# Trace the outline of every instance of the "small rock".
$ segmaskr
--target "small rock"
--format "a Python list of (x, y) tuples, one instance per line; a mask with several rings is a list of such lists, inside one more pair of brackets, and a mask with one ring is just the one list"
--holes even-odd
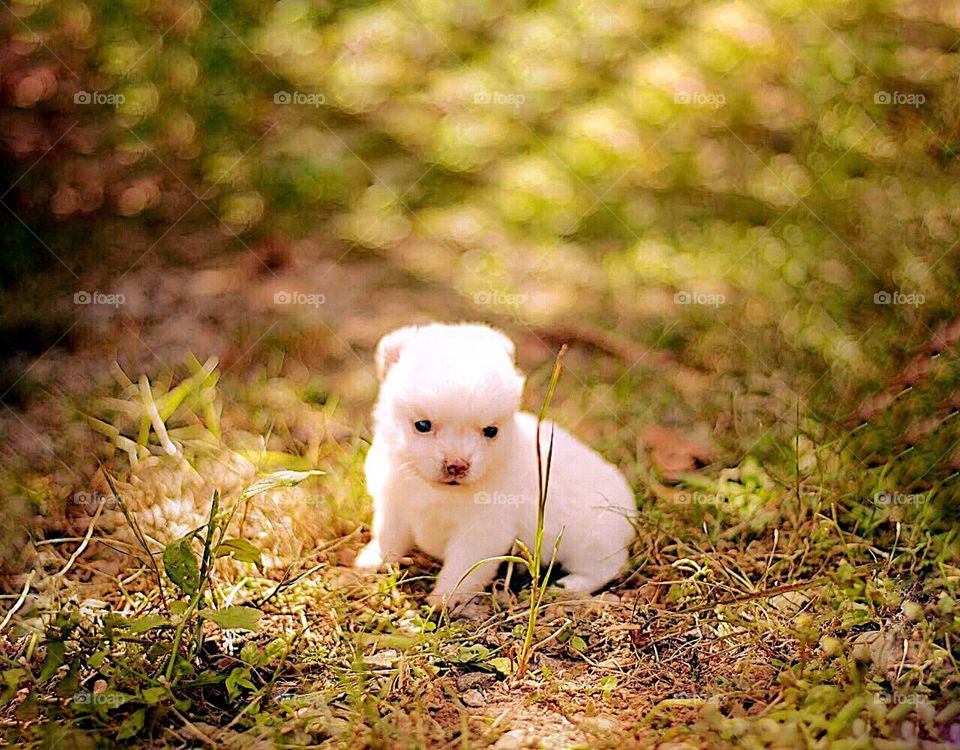
[(586, 731), (597, 734), (610, 734), (617, 730), (617, 722), (610, 718), (599, 716), (583, 719), (581, 725)]
[[(335, 553), (335, 561), (336, 565), (345, 569), (352, 570), (352, 566), (356, 557), (356, 553), (353, 551), (345, 549), (341, 549)], [(358, 574), (355, 576), (359, 579), (362, 577)]]
[(610, 658), (600, 661), (597, 666), (603, 669), (624, 669), (632, 666), (633, 660), (629, 657), (621, 657), (619, 658)]
[(853, 643), (853, 650), (854, 658), (865, 663), (872, 663), (879, 672), (889, 679), (895, 676), (901, 662), (908, 661), (917, 654), (918, 648), (916, 644), (907, 640), (907, 654), (904, 655), (904, 639), (893, 632), (887, 631), (868, 631), (855, 636)]
[(768, 604), (786, 615), (793, 615), (800, 611), (809, 600), (809, 596), (799, 591), (793, 591), (776, 595), (768, 599)]
[(475, 689), (469, 689), (461, 695), (462, 702), (467, 706), (476, 708), (486, 704), (486, 700), (481, 692)]
[(368, 666), (379, 668), (388, 668), (392, 667), (399, 657), (399, 652), (393, 649), (389, 649), (367, 656), (364, 660)]
[(539, 743), (534, 736), (524, 729), (513, 729), (502, 735), (493, 746), (494, 750), (521, 750), (524, 748), (530, 748), (537, 747)]
[(490, 688), (496, 681), (496, 675), (486, 672), (469, 672), (458, 676), (456, 682), (457, 690), (462, 693), (472, 690)]

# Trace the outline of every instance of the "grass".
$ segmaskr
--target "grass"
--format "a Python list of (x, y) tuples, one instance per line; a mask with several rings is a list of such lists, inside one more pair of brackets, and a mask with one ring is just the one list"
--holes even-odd
[(542, 452), (542, 427), (560, 376), (563, 357), (566, 352), (565, 344), (558, 353), (545, 397), (538, 413), (536, 432), (536, 451), (538, 486), (537, 511), (534, 542), (532, 550), (519, 539), (515, 541), (522, 555), (504, 555), (479, 561), (468, 569), (462, 576), (458, 585), (471, 573), (479, 567), (494, 562), (517, 563), (525, 567), (531, 579), (527, 624), (523, 632), (523, 640), (516, 659), (516, 664), (510, 666), (520, 678), (526, 674), (530, 659), (535, 649), (534, 639), (541, 607), (549, 586), (550, 577), (563, 534), (563, 528), (555, 540), (549, 561), (544, 572), (543, 539), (554, 445), (554, 428), (552, 424), (546, 456)]
[[(631, 568), (609, 594), (581, 603), (550, 599), (536, 564), (528, 584), (500, 589), (501, 610), (480, 622), (448, 621), (422, 604), (436, 565), (425, 557), (369, 581), (342, 567), (360, 545), (367, 506), (358, 492), (363, 454), (351, 437), (298, 448), (281, 415), (255, 451), (247, 436), (273, 381), (236, 381), (197, 391), (195, 385), (216, 378), (216, 371), (184, 365), (179, 386), (170, 372), (141, 387), (117, 380), (117, 401), (98, 401), (114, 453), (107, 478), (118, 504), (93, 517), (81, 555), (82, 537), (37, 539), (41, 559), (22, 596), (13, 595), (3, 675), (6, 737), (28, 745), (117, 743), (144, 746), (237, 743), (260, 738), (280, 745), (485, 747), (501, 741), (599, 747), (672, 740), (693, 747), (911, 747), (922, 741), (949, 742), (958, 730), (958, 542), (947, 477), (914, 494), (892, 489), (897, 456), (871, 467), (854, 458), (853, 449), (886, 428), (870, 422), (836, 437), (793, 408), (794, 438), (769, 450), (779, 461), (748, 455), (730, 468), (692, 472), (671, 480), (649, 461), (624, 462), (638, 480), (639, 528)], [(571, 424), (583, 395), (573, 377), (558, 385), (559, 361), (550, 372), (533, 372), (531, 384)], [(165, 482), (193, 471), (203, 478), (191, 491), (197, 504), (151, 510), (144, 503), (164, 504)], [(284, 517), (316, 513), (315, 541), (291, 552)], [(212, 403), (224, 441), (191, 440), (185, 425), (204, 423)], [(143, 429), (143, 406), (152, 402), (165, 418), (163, 429)], [(305, 388), (298, 408), (338, 418)], [(207, 393), (168, 409), (170, 394)], [(164, 447), (163, 430), (183, 455), (171, 456)], [(571, 374), (589, 361), (574, 350)], [(613, 405), (628, 416), (632, 406), (622, 399)], [(620, 431), (601, 439), (616, 442), (628, 434)]]

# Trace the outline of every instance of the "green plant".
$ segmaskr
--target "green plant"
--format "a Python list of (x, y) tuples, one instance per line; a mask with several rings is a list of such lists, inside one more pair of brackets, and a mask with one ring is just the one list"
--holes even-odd
[[(224, 630), (257, 632), (262, 613), (258, 608), (246, 605), (224, 605), (215, 585), (215, 564), (218, 559), (230, 557), (237, 561), (262, 567), (261, 551), (247, 539), (228, 536), (228, 530), (238, 511), (254, 497), (275, 489), (294, 486), (322, 471), (279, 471), (263, 476), (247, 486), (233, 503), (223, 508), (219, 491), (214, 491), (205, 524), (166, 544), (161, 554), (162, 574), (152, 547), (108, 474), (106, 479), (156, 578), (159, 604), (130, 618), (108, 614), (91, 634), (81, 634), (81, 619), (76, 609), (63, 608), (47, 630), (46, 655), (36, 681), (39, 685), (51, 679), (66, 664), (70, 670), (57, 686), (60, 694), (74, 692), (73, 706), (80, 716), (87, 715), (105, 720), (107, 714), (123, 707), (134, 708), (124, 720), (116, 736), (120, 740), (132, 739), (146, 726), (149, 711), (186, 711), (213, 686), (222, 686), (231, 702), (250, 695), (239, 715), (256, 711), (263, 698), (268, 695), (296, 639), (277, 638), (262, 650), (249, 641), (241, 650), (239, 662), (229, 670), (211, 669), (204, 653), (204, 626), (209, 622)], [(106, 680), (98, 691), (79, 691), (79, 670), (91, 667)], [(254, 672), (262, 672), (274, 661), (277, 667), (256, 686)], [(68, 653), (71, 642), (82, 646), (74, 661)], [(21, 680), (26, 674), (5, 674), (5, 680)]]
[(560, 376), (563, 358), (568, 347), (564, 343), (557, 355), (544, 399), (538, 414), (536, 434), (536, 454), (538, 477), (538, 496), (536, 534), (532, 550), (520, 540), (515, 540), (521, 555), (503, 555), (484, 559), (471, 566), (461, 578), (461, 582), (473, 571), (486, 564), (494, 562), (512, 562), (525, 566), (531, 576), (531, 589), (527, 620), (523, 633), (522, 644), (517, 654), (515, 673), (519, 678), (524, 675), (537, 645), (534, 641), (538, 619), (562, 537), (562, 530), (555, 541), (546, 573), (542, 572), (542, 551), (545, 517), (554, 444), (554, 429), (552, 425), (545, 462), (542, 453), (541, 437), (542, 427)]
[(152, 384), (144, 373), (135, 384), (117, 363), (113, 363), (112, 374), (120, 389), (119, 397), (100, 399), (96, 405), (99, 412), (107, 414), (109, 421), (85, 414), (92, 429), (106, 437), (114, 448), (125, 451), (132, 466), (150, 454), (151, 435), (167, 455), (177, 455), (177, 444), (217, 445), (221, 434), (219, 409), (217, 405), (218, 359), (212, 356), (202, 365), (191, 353), (185, 362), (191, 374), (174, 387)]

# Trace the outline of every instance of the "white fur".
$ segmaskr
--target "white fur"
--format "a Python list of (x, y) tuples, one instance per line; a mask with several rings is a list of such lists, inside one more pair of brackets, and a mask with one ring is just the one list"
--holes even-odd
[[(382, 339), (377, 350), (377, 367), (382, 383), (374, 417), (374, 439), (365, 464), (367, 487), (374, 500), (373, 537), (357, 557), (356, 568), (373, 571), (416, 547), (443, 561), (430, 602), (462, 603), (480, 592), (496, 573), (496, 563), (487, 564), (462, 577), (479, 560), (508, 553), (516, 538), (533, 549), (537, 514), (536, 416), (518, 411), (524, 380), (513, 364), (514, 346), (507, 337), (486, 326), (469, 324), (401, 328)], [(543, 558), (548, 561), (558, 534), (563, 531), (557, 558), (569, 574), (558, 583), (570, 590), (589, 593), (605, 585), (622, 571), (634, 533), (630, 522), (635, 510), (634, 494), (619, 471), (563, 429), (556, 427), (545, 519)], [(469, 464), (469, 470), (456, 487), (444, 483), (452, 478), (444, 469), (453, 462)], [(544, 422), (541, 432), (542, 454), (545, 462), (552, 423)], [(418, 420), (430, 420), (433, 429), (423, 435), (413, 427)], [(481, 433), (486, 426), (497, 426), (498, 433), (492, 441)]]

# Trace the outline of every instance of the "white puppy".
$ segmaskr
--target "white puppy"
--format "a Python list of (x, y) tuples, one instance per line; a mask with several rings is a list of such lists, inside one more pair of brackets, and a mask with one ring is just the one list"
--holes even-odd
[[(377, 371), (382, 384), (374, 415), (374, 438), (365, 464), (367, 487), (374, 500), (373, 538), (357, 557), (354, 567), (371, 572), (416, 547), (444, 562), (429, 600), (433, 603), (461, 604), (481, 591), (497, 571), (493, 562), (466, 573), (479, 560), (508, 553), (517, 538), (532, 550), (535, 538), (538, 498), (535, 415), (519, 411), (524, 378), (514, 366), (514, 344), (497, 330), (479, 324), (435, 325), (401, 328), (380, 340), (376, 354)], [(568, 433), (557, 426), (546, 507), (543, 555), (547, 563), (561, 529), (563, 534), (557, 558), (568, 573), (558, 584), (569, 590), (589, 593), (609, 582), (626, 565), (636, 499), (620, 471)], [(541, 431), (542, 456), (545, 463), (551, 423), (545, 422)]]

